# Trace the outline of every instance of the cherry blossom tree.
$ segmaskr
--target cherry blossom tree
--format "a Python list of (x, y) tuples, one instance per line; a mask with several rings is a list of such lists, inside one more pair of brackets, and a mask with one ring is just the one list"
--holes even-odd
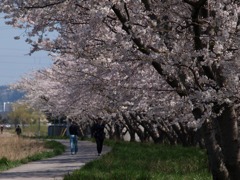
[[(111, 1), (95, 0), (83, 1), (53, 0), (47, 1), (25, 0), (16, 0), (14, 1), (2, 1), (1, 11), (8, 14), (8, 24), (21, 28), (26, 29), (27, 42), (33, 45), (32, 52), (39, 50), (46, 50), (52, 53), (62, 55), (69, 54), (76, 59), (86, 60), (96, 65), (117, 63), (130, 62), (151, 64), (170, 87), (176, 91), (180, 97), (188, 99), (192, 107), (192, 112), (199, 126), (203, 127), (205, 134), (205, 142), (214, 179), (237, 179), (240, 173), (239, 150), (238, 106), (239, 102), (239, 48), (240, 13), (239, 2), (235, 0), (164, 0), (160, 1), (146, 0), (115, 0)], [(58, 34), (54, 40), (47, 36), (48, 31)]]
[[(58, 57), (54, 65), (51, 69), (36, 72), (31, 81), (24, 79), (14, 86), (27, 92), (27, 98), (31, 106), (40, 105), (56, 116), (63, 115), (77, 118), (80, 124), (84, 125), (89, 114), (95, 114), (96, 117), (99, 112), (110, 113), (114, 113), (118, 112), (129, 118), (123, 118), (122, 125), (127, 128), (132, 140), (135, 140), (135, 133), (139, 136), (141, 141), (147, 141), (146, 130), (153, 140), (160, 143), (159, 139), (162, 134), (166, 134), (169, 141), (173, 144), (177, 142), (177, 136), (169, 134), (175, 134), (171, 128), (166, 128), (174, 125), (175, 131), (179, 132), (180, 128), (176, 124), (181, 123), (187, 124), (192, 118), (186, 115), (186, 114), (180, 118), (180, 114), (184, 112), (182, 108), (189, 109), (182, 103), (175, 103), (180, 100), (174, 91), (161, 80), (154, 68), (147, 64), (126, 62), (128, 64), (123, 67), (123, 63), (119, 64), (115, 63), (105, 66), (94, 66), (81, 60), (82, 61), (68, 59), (68, 62), (63, 61)], [(116, 121), (108, 122), (109, 136), (115, 132), (110, 130), (115, 127)], [(150, 124), (157, 121), (154, 126), (158, 128), (159, 133), (154, 135), (151, 131), (155, 128)], [(141, 121), (136, 120), (140, 113), (148, 114), (148, 118), (140, 118)], [(149, 117), (154, 116), (152, 115), (161, 117), (161, 121)], [(159, 84), (162, 84), (162, 88), (159, 90)], [(128, 72), (132, 72), (129, 77)], [(181, 111), (175, 107), (181, 108)], [(130, 115), (126, 116), (131, 111)], [(139, 112), (134, 114), (134, 111)], [(174, 121), (177, 117), (179, 119)], [(183, 140), (187, 138), (180, 138)], [(164, 125), (162, 125), (164, 119)], [(62, 58), (66, 59), (67, 57)]]

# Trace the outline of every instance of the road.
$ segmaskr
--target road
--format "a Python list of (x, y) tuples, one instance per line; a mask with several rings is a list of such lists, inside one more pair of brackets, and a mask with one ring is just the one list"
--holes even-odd
[[(9, 170), (0, 173), (0, 179), (3, 180), (62, 180), (65, 174), (71, 173), (73, 171), (80, 168), (88, 162), (101, 157), (102, 156), (97, 156), (96, 144), (88, 141), (78, 141), (79, 152), (75, 155), (71, 155), (69, 147), (69, 140), (59, 140), (63, 145), (67, 146), (66, 151), (61, 155), (51, 158), (38, 161), (31, 162)], [(111, 148), (104, 145), (102, 154), (105, 154), (111, 150)]]

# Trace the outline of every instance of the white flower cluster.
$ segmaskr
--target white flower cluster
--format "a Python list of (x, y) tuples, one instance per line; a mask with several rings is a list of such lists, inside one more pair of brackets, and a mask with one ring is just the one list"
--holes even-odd
[[(81, 115), (89, 113), (97, 114), (101, 112), (139, 111), (162, 117), (174, 123), (178, 121), (191, 121), (196, 128), (200, 127), (203, 121), (213, 116), (212, 110), (214, 103), (220, 104), (233, 102), (239, 95), (239, 45), (240, 27), (239, 22), (240, 12), (239, 3), (226, 0), (224, 2), (212, 1), (204, 5), (210, 12), (207, 17), (200, 11), (197, 18), (192, 17), (192, 7), (186, 2), (176, 0), (164, 1), (142, 1), (118, 0), (108, 1), (100, 0), (78, 1), (58, 1), (52, 0), (48, 1), (26, 0), (24, 1), (5, 1), (1, 4), (0, 11), (7, 14), (8, 24), (27, 29), (27, 42), (34, 45), (32, 52), (39, 50), (48, 50), (54, 57), (54, 64), (51, 69), (37, 72), (29, 79), (24, 79), (17, 84), (27, 92), (28, 101), (33, 105), (47, 106), (54, 113), (63, 113), (67, 115)], [(203, 110), (202, 120), (194, 120), (190, 111), (200, 106)], [(49, 34), (54, 33), (56, 38), (51, 38)]]

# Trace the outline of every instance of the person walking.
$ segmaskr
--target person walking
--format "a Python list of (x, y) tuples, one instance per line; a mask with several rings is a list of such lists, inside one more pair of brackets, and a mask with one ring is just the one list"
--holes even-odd
[(1, 134), (3, 134), (3, 132), (4, 126), (2, 124), (0, 128), (1, 130)]
[(70, 146), (71, 154), (73, 155), (77, 153), (78, 151), (78, 141), (79, 131), (79, 127), (75, 121), (72, 121), (72, 119), (69, 119), (70, 124), (69, 128), (70, 140)]
[(96, 124), (95, 122), (92, 128), (92, 133), (95, 139), (97, 147), (98, 156), (100, 156), (102, 151), (104, 139), (105, 139), (105, 134), (104, 130), (105, 126), (105, 123), (102, 118), (98, 118), (96, 122)]
[(16, 129), (15, 130), (15, 131), (19, 137), (21, 135), (22, 131), (19, 125), (18, 125)]

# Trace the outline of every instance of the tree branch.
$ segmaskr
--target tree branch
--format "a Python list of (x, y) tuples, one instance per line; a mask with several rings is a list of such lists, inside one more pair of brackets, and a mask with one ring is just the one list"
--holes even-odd
[(67, 1), (65, 0), (63, 0), (58, 2), (52, 3), (51, 3), (43, 5), (34, 4), (33, 6), (25, 6), (19, 8), (28, 9), (39, 9), (53, 6), (64, 3), (65, 2)]

